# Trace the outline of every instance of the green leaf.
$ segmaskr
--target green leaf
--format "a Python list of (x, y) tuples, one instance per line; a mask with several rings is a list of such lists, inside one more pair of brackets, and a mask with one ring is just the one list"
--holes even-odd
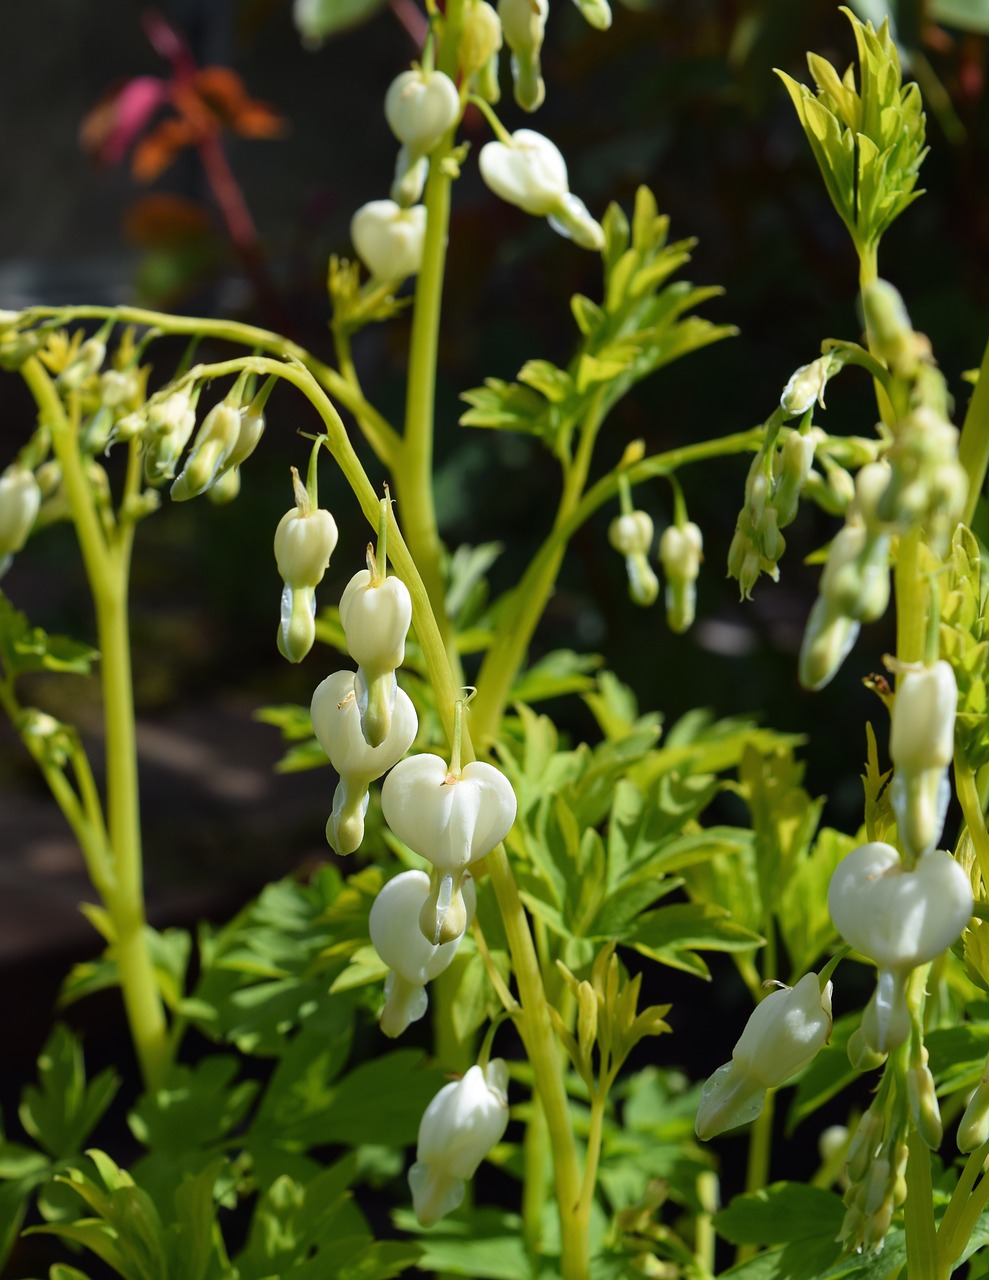
[(744, 951), (764, 944), (759, 934), (735, 922), (728, 910), (710, 904), (686, 903), (663, 907), (640, 916), (634, 927), (622, 941), (661, 963), (707, 978), (711, 975), (706, 964), (696, 953), (698, 949), (721, 951)]
[[(412, 1049), (396, 1050), (359, 1065), (335, 1084), (324, 1079), (320, 1069), (325, 1059), (318, 1042), (291, 1060), (281, 1079), (271, 1083), (248, 1138), (248, 1144), (273, 1138), (302, 1150), (333, 1143), (348, 1145), (370, 1144), (399, 1145), (414, 1143), (423, 1111), (442, 1083), (441, 1072), (423, 1067), (423, 1053)], [(332, 1047), (323, 1046), (326, 1060), (332, 1058)]]
[(598, 655), (576, 653), (570, 650), (555, 650), (545, 655), (525, 671), (516, 679), (510, 694), (510, 701), (530, 704), (573, 693), (584, 693), (595, 687), (595, 679), (590, 675), (601, 663), (602, 659)]
[(832, 1242), (836, 1239), (844, 1217), (844, 1207), (839, 1196), (825, 1190), (796, 1182), (777, 1182), (757, 1192), (735, 1196), (728, 1206), (714, 1216), (714, 1226), (720, 1235), (733, 1244), (771, 1245), (800, 1241), (816, 1235), (829, 1236)]
[(99, 653), (90, 646), (64, 636), (50, 636), (41, 628), (31, 626), (24, 614), (16, 610), (4, 593), (0, 590), (0, 660), (7, 675), (13, 677), (30, 672), (46, 670), (87, 675), (91, 672), (93, 662), (98, 659)]
[(56, 1024), (38, 1059), (38, 1086), (27, 1086), (22, 1093), (19, 1115), (26, 1132), (57, 1160), (78, 1154), (115, 1095), (119, 1086), (119, 1079), (111, 1069), (106, 1069), (87, 1084), (81, 1047), (73, 1033), (62, 1024)]
[(156, 1152), (182, 1153), (192, 1147), (204, 1147), (221, 1140), (241, 1123), (259, 1089), (258, 1082), (249, 1080), (233, 1085), (239, 1069), (239, 1061), (231, 1056), (208, 1056), (192, 1067), (179, 1064), (172, 1067), (160, 1089), (141, 1098), (129, 1116), (130, 1127), (139, 1141)]
[[(507, 1214), (491, 1209), (474, 1209), (468, 1213), (445, 1218), (441, 1227), (431, 1230), (419, 1238), (422, 1251), (419, 1269), (475, 1278), (479, 1280), (519, 1280), (532, 1274), (523, 1239), (521, 1219), (516, 1214)], [(397, 1215), (400, 1226), (409, 1231), (421, 1231), (409, 1213)]]

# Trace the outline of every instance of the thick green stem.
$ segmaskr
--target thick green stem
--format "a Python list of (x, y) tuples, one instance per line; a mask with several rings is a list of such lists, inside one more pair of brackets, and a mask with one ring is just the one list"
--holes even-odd
[(562, 1250), (561, 1267), (562, 1280), (588, 1280), (590, 1263), (588, 1235), (580, 1216), (581, 1177), (570, 1111), (564, 1083), (564, 1071), (548, 1011), (545, 992), (530, 929), (504, 849), (500, 846), (487, 856), (486, 863), (498, 901), (508, 940), (522, 1007), (517, 1023), (533, 1070), (537, 1089), (544, 1113), (554, 1160), (554, 1179), (560, 1217)]
[[(457, 683), (463, 683), (453, 629), (446, 612), (442, 546), (440, 542), (434, 496), (433, 475), (436, 370), (450, 214), (453, 165), (447, 160), (456, 132), (452, 130), (431, 155), (424, 199), (427, 215), (422, 261), (417, 278), (410, 345), (405, 428), (393, 478), (406, 541), (421, 574)], [(465, 0), (447, 0), (437, 61), (438, 70), (455, 77), (457, 50)]]
[(150, 1090), (160, 1085), (170, 1057), (166, 1019), (145, 936), (145, 923), (137, 763), (127, 604), (127, 584), (133, 528), (129, 523), (114, 529), (112, 542), (107, 541), (85, 473), (76, 429), (67, 416), (52, 381), (38, 360), (30, 360), (23, 366), (23, 375), (51, 432), (53, 450), (60, 465), (96, 613), (102, 689), (106, 761), (107, 827), (112, 858), (112, 884), (96, 882), (113, 923), (115, 953), (131, 1033), (145, 1084)]

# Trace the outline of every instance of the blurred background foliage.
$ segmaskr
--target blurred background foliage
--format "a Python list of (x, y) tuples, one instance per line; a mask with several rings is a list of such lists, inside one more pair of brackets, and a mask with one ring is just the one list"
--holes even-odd
[[(288, 0), (171, 0), (150, 26), (133, 0), (34, 0), (5, 14), (11, 58), (0, 91), (6, 158), (0, 214), (0, 304), (136, 301), (195, 314), (224, 314), (282, 330), (325, 359), (330, 349), (325, 281), (329, 254), (347, 254), (352, 210), (388, 191), (395, 151), (380, 109), (386, 84), (416, 53), (408, 0), (323, 0), (333, 21), (325, 39), (301, 41)], [(626, 0), (606, 35), (589, 30), (568, 0), (554, 0), (544, 54), (547, 104), (531, 122), (511, 103), (506, 67), (501, 116), (510, 129), (532, 125), (555, 140), (568, 159), (572, 185), (597, 217), (611, 198), (629, 208), (637, 185), (651, 185), (676, 237), (699, 237), (688, 277), (727, 289), (704, 313), (741, 333), (662, 372), (619, 407), (602, 440), (608, 463), (640, 436), (652, 451), (753, 426), (770, 414), (791, 371), (817, 355), (823, 337), (858, 338), (856, 259), (828, 200), (775, 66), (805, 81), (809, 48), (843, 69), (854, 55), (850, 29), (835, 0)], [(746, 470), (738, 459), (681, 476), (689, 513), (706, 535), (697, 624), (685, 637), (668, 632), (660, 606), (643, 612), (628, 601), (622, 561), (607, 544), (608, 511), (578, 534), (537, 644), (598, 652), (668, 723), (698, 702), (720, 715), (757, 711), (776, 728), (809, 734), (807, 786), (830, 797), (824, 820), (853, 830), (861, 816), (862, 721), (878, 709), (861, 682), (894, 643), (889, 622), (869, 627), (826, 696), (803, 694), (796, 682), (796, 651), (819, 574), (803, 558), (833, 535), (832, 521), (806, 510), (790, 530), (780, 584), (763, 583), (743, 607), (723, 573)], [(556, 466), (533, 441), (458, 427), (459, 394), (489, 376), (511, 378), (529, 357), (566, 363), (575, 337), (568, 296), (600, 289), (598, 261), (490, 195), (469, 159), (455, 192), (438, 401), (437, 486), (447, 544), (501, 541), (505, 549), (491, 572), (495, 592), (514, 583), (552, 516)], [(275, 521), (290, 504), (288, 466), (306, 455), (295, 431), (315, 429), (312, 412), (282, 389), (270, 401), (268, 433), (232, 507), (185, 503), (141, 527), (136, 564), (134, 621), (140, 715), (148, 722), (224, 709), (227, 734), (241, 736), (253, 705), (304, 702), (337, 657), (319, 649), (299, 669), (286, 666), (273, 646), (280, 587), (270, 547)], [(926, 332), (963, 408), (962, 372), (978, 364), (989, 326), (989, 165), (985, 82), (989, 0), (905, 0), (892, 8), (906, 63), (925, 89), (931, 150), (921, 177), (927, 192), (885, 239), (879, 271), (902, 290), (917, 328)], [(187, 881), (236, 896), (326, 850), (321, 838), (329, 779), (322, 773), (284, 780), (266, 824), (228, 794), (191, 831), (165, 775), (150, 803), (151, 885)], [(35, 541), (4, 582), (14, 600), (42, 625), (89, 634), (84, 592), (67, 529), (53, 528)], [(370, 397), (392, 418), (401, 419), (407, 327), (404, 318), (359, 336), (355, 356)], [(329, 605), (361, 560), (367, 532), (341, 481), (326, 471), (320, 493), (341, 524), (341, 543), (319, 595)], [(875, 420), (866, 377), (851, 370), (828, 389), (828, 430), (868, 434)], [(195, 121), (223, 152), (257, 236), (234, 243)], [(158, 97), (132, 137), (113, 135), (115, 103), (134, 76), (159, 83)], [(6, 454), (28, 430), (30, 407), (13, 377), (5, 383)], [(671, 490), (659, 482), (635, 494), (662, 529), (673, 511)], [(590, 731), (585, 711), (577, 702), (551, 709), (570, 733)], [(472, 113), (464, 129), (475, 150), (487, 139), (483, 121)], [(5, 780), (30, 787), (28, 767), (6, 763)], [(889, 7), (875, 1), (855, 8), (878, 23)], [(181, 58), (163, 35), (163, 23), (187, 45)], [(281, 752), (273, 730), (270, 740), (265, 769)], [(197, 81), (195, 67), (226, 70)], [(57, 709), (85, 722), (85, 707)]]

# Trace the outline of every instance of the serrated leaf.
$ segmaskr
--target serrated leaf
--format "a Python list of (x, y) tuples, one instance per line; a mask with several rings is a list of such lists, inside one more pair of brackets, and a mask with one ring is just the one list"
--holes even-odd
[(568, 373), (546, 360), (528, 360), (517, 374), (518, 381), (534, 389), (552, 403), (563, 403), (573, 392), (573, 382)]
[(733, 920), (729, 911), (711, 904), (689, 903), (668, 906), (643, 914), (623, 941), (645, 955), (662, 963), (706, 978), (710, 976), (707, 966), (698, 954), (697, 950), (743, 951), (763, 945), (764, 941), (760, 935)]
[(62, 1024), (56, 1024), (38, 1059), (38, 1086), (26, 1086), (22, 1094), (19, 1115), (25, 1130), (56, 1159), (63, 1159), (79, 1154), (93, 1129), (109, 1106), (119, 1087), (120, 1080), (111, 1069), (106, 1069), (87, 1084), (80, 1044), (71, 1031)]

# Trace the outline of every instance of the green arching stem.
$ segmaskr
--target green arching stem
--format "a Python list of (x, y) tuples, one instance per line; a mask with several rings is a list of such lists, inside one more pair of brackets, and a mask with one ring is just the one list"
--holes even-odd
[(987, 343), (980, 367), (978, 381), (975, 386), (963, 424), (958, 447), (958, 458), (968, 477), (968, 492), (961, 522), (969, 526), (974, 516), (989, 465), (989, 343)]
[(70, 307), (31, 307), (24, 314), (41, 319), (55, 316), (63, 324), (86, 319), (115, 318), (121, 322), (154, 328), (162, 335), (191, 335), (196, 346), (200, 338), (214, 338), (301, 362), (312, 374), (319, 384), (354, 416), (369, 442), (382, 461), (388, 458), (391, 466), (401, 443), (401, 438), (387, 420), (369, 404), (358, 387), (336, 370), (317, 359), (305, 349), (274, 332), (234, 321), (175, 316), (135, 307), (74, 306)]
[[(77, 438), (52, 381), (36, 357), (21, 367), (23, 376), (39, 408), (39, 414), (51, 431), (53, 451), (60, 465), (96, 613), (103, 697), (107, 784), (107, 826), (114, 875), (102, 894), (114, 928), (113, 954), (116, 959), (130, 1028), (145, 1084), (150, 1090), (160, 1086), (171, 1057), (163, 1003), (147, 945), (143, 882), (136, 745), (127, 604), (127, 589), (134, 525), (123, 518), (109, 540), (100, 521), (77, 447)], [(120, 513), (135, 496), (139, 473), (130, 457)]]
[(900, 536), (894, 574), (896, 609), (897, 643), (896, 656), (899, 661), (905, 663), (922, 662), (925, 654), (927, 627), (927, 604), (928, 584), (921, 570), (921, 528), (916, 525)]

